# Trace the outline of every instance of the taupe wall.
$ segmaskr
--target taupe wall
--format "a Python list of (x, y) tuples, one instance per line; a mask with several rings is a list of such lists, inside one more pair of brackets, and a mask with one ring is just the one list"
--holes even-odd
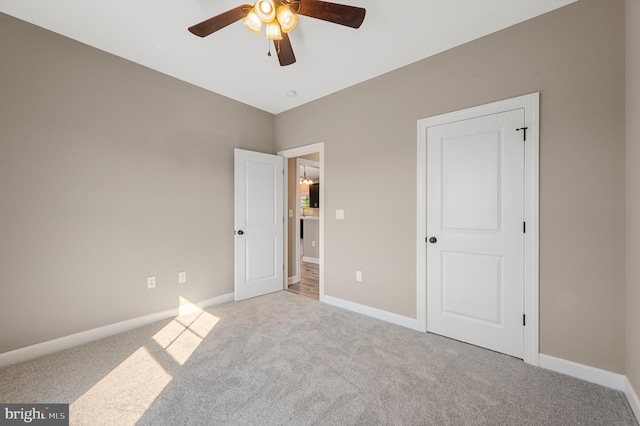
[(636, 0), (626, 0), (626, 23), (626, 203), (626, 314), (626, 374), (636, 392), (640, 392), (640, 223), (638, 219), (640, 215), (640, 2)]
[[(274, 116), (203, 90), (36, 27), (0, 13), (0, 325), (0, 353), (88, 329), (179, 306), (179, 300), (197, 301), (233, 292), (233, 147), (273, 153)], [(157, 288), (151, 291), (146, 289), (146, 276), (157, 276)], [(187, 270), (188, 284), (177, 285), (177, 272)]]
[[(276, 142), (278, 150), (325, 140), (325, 208), (327, 213), (325, 239), (325, 294), (414, 318), (416, 314), (415, 238), (416, 196), (416, 123), (418, 119), (537, 91), (541, 92), (540, 352), (619, 373), (624, 370), (624, 0), (583, 0), (569, 6), (276, 116)], [(336, 222), (333, 210), (345, 209), (345, 220)], [(363, 283), (355, 282), (355, 270), (363, 270)]]

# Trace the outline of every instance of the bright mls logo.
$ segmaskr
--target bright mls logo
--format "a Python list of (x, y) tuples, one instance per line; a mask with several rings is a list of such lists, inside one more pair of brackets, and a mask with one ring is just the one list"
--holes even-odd
[(44, 426), (69, 426), (69, 404), (0, 404), (0, 426), (30, 424)]

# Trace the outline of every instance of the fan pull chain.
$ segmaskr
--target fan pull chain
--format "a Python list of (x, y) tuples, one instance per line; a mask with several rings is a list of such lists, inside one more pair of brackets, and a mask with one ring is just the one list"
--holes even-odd
[(267, 56), (271, 57), (271, 52), (270, 50), (271, 44), (269, 40), (267, 40), (268, 44), (268, 51)]

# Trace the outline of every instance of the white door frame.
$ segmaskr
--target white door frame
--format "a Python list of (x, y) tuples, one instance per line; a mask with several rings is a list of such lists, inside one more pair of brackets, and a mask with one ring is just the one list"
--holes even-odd
[[(312, 144), (277, 152), (278, 154), (286, 159), (304, 156), (311, 154), (320, 153), (320, 159), (319, 165), (320, 173), (320, 182), (322, 183), (319, 188), (320, 204), (319, 233), (319, 253), (320, 257), (319, 268), (319, 300), (324, 302), (324, 246), (324, 233), (325, 207), (324, 196), (325, 192), (324, 159), (324, 141)], [(288, 283), (288, 220), (285, 220), (284, 227), (284, 239), (287, 243), (283, 244), (284, 248), (284, 269), (285, 271), (283, 283), (283, 289), (287, 289)], [(284, 184), (284, 209), (288, 212), (288, 183)], [(288, 161), (284, 161), (284, 170), (285, 176), (288, 176)], [(299, 236), (299, 214), (296, 213), (297, 220), (296, 225), (297, 231)], [(299, 203), (299, 195), (297, 189), (298, 199)], [(300, 274), (300, 270), (297, 270), (298, 274)], [(287, 178), (284, 182), (288, 182)]]
[(524, 109), (525, 113), (526, 140), (525, 145), (525, 163), (524, 214), (526, 225), (524, 256), (524, 312), (526, 316), (526, 325), (524, 329), (524, 362), (538, 366), (539, 342), (539, 161), (539, 92), (530, 94), (458, 111), (418, 120), (417, 127), (418, 139), (417, 154), (417, 264), (417, 283), (416, 287), (417, 305), (417, 323), (420, 331), (427, 332), (427, 289), (426, 238), (427, 234), (426, 222), (427, 130), (430, 127), (450, 123), (480, 116), (493, 114), (516, 109)]

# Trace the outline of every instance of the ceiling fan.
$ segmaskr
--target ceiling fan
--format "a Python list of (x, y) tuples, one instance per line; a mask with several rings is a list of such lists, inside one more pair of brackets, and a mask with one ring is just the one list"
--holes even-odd
[(364, 19), (366, 10), (363, 8), (327, 2), (319, 0), (257, 0), (254, 6), (245, 4), (227, 11), (188, 28), (191, 33), (201, 37), (205, 37), (241, 19), (250, 31), (259, 35), (265, 23), (265, 38), (274, 42), (279, 61), (281, 66), (286, 66), (296, 62), (288, 33), (294, 29), (298, 22), (298, 14), (357, 29), (361, 26)]

